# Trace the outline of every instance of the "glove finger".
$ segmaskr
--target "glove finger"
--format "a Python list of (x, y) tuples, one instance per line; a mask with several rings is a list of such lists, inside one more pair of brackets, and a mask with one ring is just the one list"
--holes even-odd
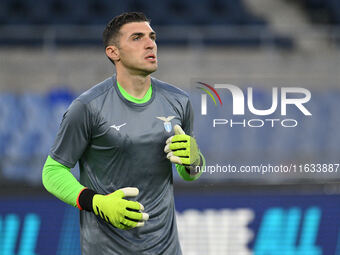
[(176, 125), (174, 127), (174, 131), (176, 135), (180, 135), (185, 134), (185, 133), (181, 127), (182, 126)]
[(190, 140), (190, 136), (186, 135), (176, 135), (172, 137), (171, 141), (172, 143), (179, 142), (188, 142)]
[(170, 144), (172, 143), (170, 143), (166, 145), (164, 149), (164, 152), (167, 153), (171, 151), (170, 148)]
[(126, 210), (124, 213), (124, 217), (129, 220), (136, 221), (136, 222), (141, 220), (142, 218), (142, 213), (138, 213), (133, 211)]
[(123, 192), (124, 196), (123, 194), (123, 197), (134, 197), (138, 195), (139, 193), (139, 192), (138, 188), (134, 187), (124, 187), (126, 188), (118, 189)]
[(142, 213), (142, 220), (145, 221), (149, 220), (149, 214), (147, 213)]
[(181, 158), (177, 156), (170, 156), (169, 160), (173, 163), (177, 164), (181, 164), (182, 166), (183, 163)]
[(137, 221), (141, 221), (141, 220), (145, 221), (149, 219), (149, 215), (146, 213), (139, 213), (131, 211), (126, 210), (125, 214), (125, 218), (126, 217), (130, 220)]
[(180, 157), (182, 164), (182, 165), (189, 166), (191, 165), (190, 158), (188, 158)]
[(167, 154), (166, 158), (167, 156), (167, 160), (168, 158), (170, 160), (171, 156), (173, 156), (173, 152), (171, 151)]
[(125, 219), (122, 219), (120, 223), (126, 226), (127, 227), (132, 228), (136, 227), (137, 223), (138, 222), (134, 221), (124, 218)]
[(177, 151), (173, 151), (172, 153), (174, 156), (183, 157), (189, 157), (190, 155), (189, 151), (187, 150), (175, 150)]
[(141, 227), (145, 225), (145, 222), (143, 221), (139, 222), (138, 222), (136, 226), (137, 227)]
[(178, 142), (174, 143), (170, 143), (169, 145), (169, 149), (173, 151), (176, 150), (182, 149), (186, 149), (188, 146), (187, 142)]
[(120, 223), (113, 226), (116, 226), (114, 227), (124, 230), (128, 229), (128, 227)]
[(172, 156), (168, 159), (173, 163), (183, 165), (187, 165), (187, 166), (191, 165), (190, 160), (188, 157), (181, 157), (173, 155), (174, 156)]
[(171, 141), (174, 136), (169, 137), (166, 141), (166, 145), (167, 144), (171, 143)]
[(138, 202), (140, 206), (139, 212), (140, 211), (144, 211), (144, 206), (140, 203)]
[(141, 210), (142, 208), (144, 211), (144, 206), (138, 202), (134, 201), (131, 201), (125, 200), (125, 208), (130, 209), (137, 211)]

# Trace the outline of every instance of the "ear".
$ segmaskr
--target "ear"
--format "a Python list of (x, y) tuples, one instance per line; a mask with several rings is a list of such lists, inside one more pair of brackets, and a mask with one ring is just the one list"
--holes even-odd
[(115, 46), (111, 45), (106, 47), (105, 52), (107, 56), (108, 57), (112, 60), (115, 61), (119, 61), (120, 59), (119, 53), (119, 49)]

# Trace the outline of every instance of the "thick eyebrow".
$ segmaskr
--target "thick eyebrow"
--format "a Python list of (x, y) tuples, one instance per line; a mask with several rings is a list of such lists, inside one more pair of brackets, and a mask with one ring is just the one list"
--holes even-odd
[[(146, 33), (138, 32), (134, 32), (136, 33), (132, 33), (130, 36), (130, 37), (137, 36), (144, 36), (145, 34)], [(153, 31), (148, 34), (151, 36), (156, 36), (156, 33)]]

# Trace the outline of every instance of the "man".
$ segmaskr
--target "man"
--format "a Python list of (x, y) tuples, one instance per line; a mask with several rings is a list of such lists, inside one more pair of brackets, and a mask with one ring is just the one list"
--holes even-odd
[[(71, 105), (65, 114), (55, 142), (46, 161), (43, 171), (43, 183), (47, 190), (63, 201), (80, 209), (81, 235), (82, 254), (168, 254), (175, 255), (181, 253), (176, 226), (172, 179), (171, 162), (175, 163), (179, 175), (186, 180), (196, 180), (201, 173), (192, 171), (196, 166), (204, 164), (204, 158), (199, 152), (196, 142), (192, 135), (192, 110), (186, 92), (149, 76), (157, 69), (157, 54), (156, 35), (144, 14), (131, 12), (120, 15), (109, 22), (103, 34), (106, 55), (115, 66), (117, 75), (103, 81), (78, 97)], [(80, 170), (80, 183), (75, 179), (69, 170), (79, 161)], [(135, 196), (138, 202), (123, 198)]]

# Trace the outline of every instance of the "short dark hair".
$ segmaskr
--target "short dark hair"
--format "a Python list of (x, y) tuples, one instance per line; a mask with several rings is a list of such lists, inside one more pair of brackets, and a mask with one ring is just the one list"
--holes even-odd
[(143, 22), (145, 21), (150, 23), (150, 20), (146, 17), (144, 13), (140, 12), (127, 12), (119, 15), (113, 18), (107, 25), (103, 33), (103, 41), (105, 48), (110, 45), (114, 44), (115, 45), (119, 47), (117, 37), (118, 39), (119, 32), (122, 26), (128, 23), (135, 22)]

